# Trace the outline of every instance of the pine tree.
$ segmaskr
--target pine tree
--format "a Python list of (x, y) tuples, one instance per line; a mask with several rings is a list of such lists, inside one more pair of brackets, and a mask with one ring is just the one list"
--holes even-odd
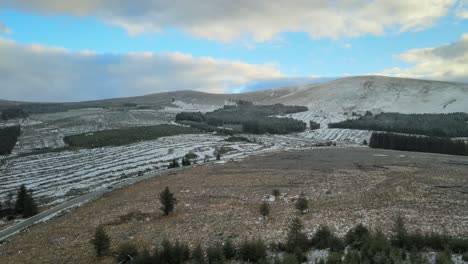
[(229, 239), (227, 240), (226, 240), (223, 246), (223, 250), (225, 258), (228, 260), (234, 259), (236, 255), (236, 249), (232, 242), (233, 241)]
[(168, 187), (166, 187), (165, 190), (160, 193), (160, 197), (159, 199), (162, 206), (160, 209), (163, 211), (164, 215), (169, 215), (174, 209), (175, 205), (177, 201), (175, 197), (174, 199), (174, 194), (171, 192), (170, 191)]
[(269, 216), (270, 210), (270, 206), (265, 200), (261, 205), (259, 209), (260, 214), (262, 215), (265, 220), (268, 214)]
[(21, 185), (19, 190), (18, 190), (16, 202), (15, 208), (15, 212), (18, 214), (22, 214), (24, 212), (25, 202), (26, 198), (27, 200), (28, 193), (26, 188), (25, 185)]
[(191, 164), (190, 160), (187, 158), (185, 156), (182, 160), (182, 166), (190, 166)]
[(393, 245), (400, 248), (404, 248), (407, 244), (408, 240), (408, 231), (407, 231), (405, 226), (404, 219), (401, 215), (398, 215), (393, 226), (392, 231), (393, 232), (391, 240)]
[(296, 209), (302, 214), (304, 214), (307, 209), (309, 208), (307, 198), (305, 196), (304, 192), (301, 192), (301, 193), (295, 204)]
[(291, 253), (295, 252), (297, 248), (298, 248), (303, 251), (307, 250), (308, 244), (308, 240), (306, 234), (302, 232), (303, 227), (302, 223), (300, 219), (296, 217), (290, 222), (287, 236), (286, 247), (287, 251)]
[(193, 249), (192, 256), (192, 258), (193, 264), (201, 264), (205, 263), (205, 259), (203, 250), (199, 244)]
[(29, 191), (26, 196), (24, 200), (23, 217), (25, 217), (25, 218), (33, 216), (37, 214), (38, 212), (37, 206), (33, 198), (32, 193), (33, 192)]
[(169, 169), (173, 168), (177, 168), (181, 166), (179, 164), (177, 160), (177, 159), (174, 158), (170, 163), (168, 167)]
[(109, 254), (110, 252), (110, 239), (109, 237), (102, 226), (98, 226), (95, 232), (94, 239), (91, 241), (96, 251), (96, 256), (99, 257), (105, 256)]
[(222, 246), (220, 244), (216, 244), (207, 248), (206, 252), (208, 263), (209, 264), (217, 264), (224, 263), (225, 258)]
[(137, 247), (133, 244), (129, 242), (124, 242), (126, 243), (121, 244), (117, 250), (116, 255), (118, 263), (130, 263), (131, 260), (138, 256), (138, 251)]

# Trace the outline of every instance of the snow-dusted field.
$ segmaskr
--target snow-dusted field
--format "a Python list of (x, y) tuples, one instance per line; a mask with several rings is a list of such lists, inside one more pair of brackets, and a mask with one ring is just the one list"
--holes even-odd
[(90, 149), (43, 154), (11, 159), (0, 167), (1, 180), (0, 187), (0, 201), (10, 192), (17, 190), (21, 184), (26, 184), (28, 188), (33, 189), (35, 195), (42, 204), (60, 201), (71, 197), (116, 183), (130, 177), (136, 177), (139, 171), (149, 172), (166, 168), (170, 160), (174, 158), (180, 158), (190, 152), (197, 154), (199, 162), (207, 155), (213, 157), (216, 149), (223, 146), (233, 149), (233, 151), (225, 155), (225, 159), (246, 153), (252, 153), (261, 149), (262, 145), (247, 143), (231, 143), (225, 142), (223, 137), (204, 134), (205, 135), (185, 135), (161, 138), (157, 140), (144, 142), (125, 146)]
[(172, 103), (175, 107), (166, 107), (160, 111), (164, 112), (176, 114), (182, 112), (203, 112), (201, 113), (211, 112), (215, 110), (224, 107), (221, 105), (202, 105), (198, 104), (188, 103), (181, 101), (175, 101)]
[(13, 154), (25, 153), (30, 152), (36, 149), (64, 147), (63, 137), (69, 135), (78, 134), (101, 130), (119, 128), (141, 126), (151, 126), (170, 123), (174, 119), (174, 114), (170, 114), (155, 110), (115, 110), (96, 108), (73, 110), (65, 112), (32, 115), (26, 119), (17, 120), (5, 122), (0, 122), (2, 126), (21, 124), (22, 130), (22, 134), (14, 150)]
[(286, 115), (288, 117), (304, 121), (309, 128), (309, 122), (313, 121), (320, 124), (321, 128), (314, 131), (308, 130), (303, 133), (299, 134), (299, 137), (312, 140), (315, 142), (335, 142), (339, 144), (362, 144), (365, 139), (368, 143), (371, 136), (371, 131), (360, 130), (342, 129), (328, 128), (328, 124), (339, 122), (350, 119), (356, 119), (358, 116), (345, 115), (344, 113), (327, 113), (320, 110), (316, 111), (311, 110), (309, 111)]
[(322, 128), (312, 131), (308, 129), (304, 133), (284, 135), (244, 135), (255, 143), (231, 143), (224, 141), (224, 137), (209, 134), (176, 136), (124, 146), (40, 154), (21, 157), (17, 155), (45, 148), (56, 148), (65, 146), (63, 140), (64, 136), (108, 129), (128, 127), (158, 125), (172, 122), (176, 114), (183, 111), (213, 111), (220, 106), (199, 105), (175, 101), (172, 106), (157, 110), (123, 110), (92, 108), (56, 113), (31, 115), (28, 119), (0, 122), (1, 126), (21, 124), (22, 134), (10, 158), (0, 157), (0, 200), (23, 184), (32, 189), (41, 204), (54, 203), (122, 181), (129, 177), (136, 177), (138, 171), (153, 171), (166, 168), (170, 159), (179, 158), (190, 152), (196, 153), (201, 161), (205, 155), (213, 156), (216, 149), (227, 147), (232, 151), (224, 155), (223, 160), (269, 151), (316, 147), (316, 143), (335, 142), (339, 145), (360, 144), (365, 140), (369, 140), (371, 132), (345, 129), (330, 129), (326, 126), (332, 122), (338, 122), (353, 117), (338, 113), (327, 113), (320, 111), (309, 111), (286, 116), (308, 122), (312, 120), (321, 124)]

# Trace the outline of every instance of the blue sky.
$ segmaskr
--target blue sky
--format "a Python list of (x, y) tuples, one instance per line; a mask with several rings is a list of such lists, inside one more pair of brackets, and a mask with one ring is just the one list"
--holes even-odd
[[(463, 1), (401, 1), (401, 5), (393, 5), (397, 0), (371, 4), (364, 0), (357, 0), (357, 8), (346, 13), (338, 0), (333, 6), (317, 1), (309, 6), (310, 1), (278, 9), (268, 6), (274, 2), (285, 4), (289, 1), (264, 1), (262, 6), (251, 6), (265, 10), (265, 14), (248, 13), (240, 0), (239, 12), (227, 12), (208, 1), (197, 1), (201, 8), (186, 6), (175, 6), (162, 2), (165, 12), (151, 9), (156, 1), (142, 0), (139, 6), (129, 8), (131, 1), (121, 0), (114, 2), (86, 0), (81, 3), (58, 4), (54, 1), (7, 0), (4, 4), (0, 3), (0, 52), (6, 59), (0, 62), (0, 81), (5, 84), (2, 99), (63, 101), (84, 100), (118, 96), (126, 96), (171, 90), (190, 89), (212, 92), (235, 92), (260, 89), (298, 83), (316, 82), (316, 78), (372, 74), (467, 82), (468, 70), (464, 63), (468, 53), (464, 35), (468, 33), (467, 4)], [(455, 52), (463, 59), (451, 65), (449, 60), (440, 56), (439, 49)], [(426, 65), (431, 61), (437, 61), (433, 67), (455, 69), (441, 72)], [(226, 13), (211, 17), (205, 13), (207, 9)], [(79, 88), (78, 72), (85, 78), (82, 84), (86, 89)], [(49, 70), (24, 69), (28, 65)], [(368, 5), (361, 12), (358, 1)], [(39, 45), (42, 52), (36, 52)], [(77, 95), (76, 89), (83, 90)], [(70, 73), (64, 69), (74, 69)]]

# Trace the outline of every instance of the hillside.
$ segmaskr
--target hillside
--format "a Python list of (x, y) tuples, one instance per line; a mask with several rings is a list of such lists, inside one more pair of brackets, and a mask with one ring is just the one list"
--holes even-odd
[(387, 112), (416, 113), (438, 113), (461, 112), (468, 112), (468, 84), (420, 80), (412, 79), (395, 78), (376, 76), (363, 76), (361, 77), (355, 77), (345, 78), (326, 83), (309, 86), (305, 86), (294, 88), (286, 88), (289, 92), (287, 95), (271, 100), (273, 102), (279, 102), (287, 104), (295, 104), (307, 106), (312, 110), (321, 110), (327, 112), (358, 111)]
[[(358, 148), (338, 149), (329, 148), (272, 153), (255, 156), (240, 162), (230, 162), (206, 166), (201, 166), (152, 178), (128, 187), (118, 189), (93, 202), (84, 205), (67, 214), (37, 226), (19, 234), (10, 242), (0, 245), (2, 263), (116, 263), (111, 256), (97, 261), (90, 241), (97, 226), (101, 223), (110, 237), (113, 251), (125, 241), (135, 243), (140, 250), (144, 247), (149, 248), (160, 243), (163, 238), (207, 246), (231, 238), (236, 244), (246, 239), (260, 238), (268, 242), (281, 242), (286, 240), (288, 224), (293, 217), (298, 215), (294, 207), (294, 200), (303, 191), (310, 201), (310, 211), (300, 216), (307, 234), (312, 235), (320, 225), (328, 225), (342, 237), (351, 226), (361, 223), (371, 228), (382, 227), (384, 232), (389, 232), (397, 214), (404, 214), (409, 231), (419, 230), (423, 232), (433, 231), (465, 236), (468, 227), (466, 195), (468, 184), (466, 159), (419, 153), (411, 153)], [(160, 191), (168, 185), (179, 202), (174, 213), (167, 217), (161, 215), (157, 198)], [(267, 219), (263, 220), (257, 209), (263, 200), (268, 200), (272, 211)], [(275, 187), (282, 193), (277, 199), (269, 195)], [(39, 249), (39, 245), (48, 245)]]
[[(182, 91), (159, 93), (136, 97), (120, 98), (64, 104), (82, 105), (83, 107), (100, 105), (107, 106), (126, 103), (133, 103), (155, 107), (165, 106), (175, 100), (198, 105), (223, 105), (226, 100), (233, 99), (247, 100), (262, 104), (281, 103), (291, 105), (301, 105), (306, 106), (313, 111), (323, 111), (329, 113), (360, 111), (413, 113), (435, 113), (468, 112), (468, 84), (400, 78), (377, 76), (360, 76), (344, 78), (319, 84), (280, 88), (240, 94), (212, 94), (194, 91)], [(11, 104), (11, 102), (0, 100), (0, 105)]]

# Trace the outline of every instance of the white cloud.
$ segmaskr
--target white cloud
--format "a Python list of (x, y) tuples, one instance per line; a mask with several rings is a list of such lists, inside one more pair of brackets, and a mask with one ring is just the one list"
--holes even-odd
[(460, 0), (459, 3), (458, 8), (457, 6), (456, 13), (457, 17), (461, 18), (462, 19), (468, 19), (468, 1), (466, 0)]
[(9, 28), (4, 25), (5, 24), (0, 23), (0, 33), (8, 34), (12, 34), (12, 32)]
[(107, 22), (124, 28), (131, 34), (137, 34), (149, 32), (157, 32), (170, 27), (177, 27), (195, 36), (224, 42), (228, 42), (238, 39), (252, 39), (257, 42), (272, 40), (278, 33), (299, 31), (304, 32), (315, 38), (328, 38), (355, 37), (367, 34), (381, 35), (390, 30), (404, 31), (411, 30), (420, 30), (430, 27), (440, 18), (446, 16), (457, 0), (339, 0), (332, 1), (324, 0), (235, 0), (181, 0), (177, 1), (157, 0), (86, 0), (74, 1), (52, 0), (1, 0), (0, 8), (11, 8), (28, 12), (61, 13), (83, 16), (93, 16)]
[(429, 48), (425, 48), (410, 50), (395, 57), (405, 62), (415, 64), (411, 67), (407, 68), (398, 68), (398, 67), (385, 70), (382, 74), (391, 76), (400, 77), (423, 78), (428, 79), (452, 81), (468, 82), (468, 34), (464, 34), (459, 41), (437, 47)]
[(0, 69), (1, 99), (8, 99), (32, 101), (69, 101), (137, 95), (166, 91), (183, 90), (187, 89), (219, 93), (228, 91), (231, 87), (244, 85), (257, 80), (283, 77), (281, 71), (277, 69), (275, 64), (267, 64), (255, 65), (238, 61), (220, 60), (207, 57), (195, 58), (188, 54), (176, 53), (158, 53), (146, 52), (122, 54), (97, 54), (91, 51), (72, 52), (60, 47), (49, 47), (38, 44), (24, 45), (11, 40), (0, 37)]

